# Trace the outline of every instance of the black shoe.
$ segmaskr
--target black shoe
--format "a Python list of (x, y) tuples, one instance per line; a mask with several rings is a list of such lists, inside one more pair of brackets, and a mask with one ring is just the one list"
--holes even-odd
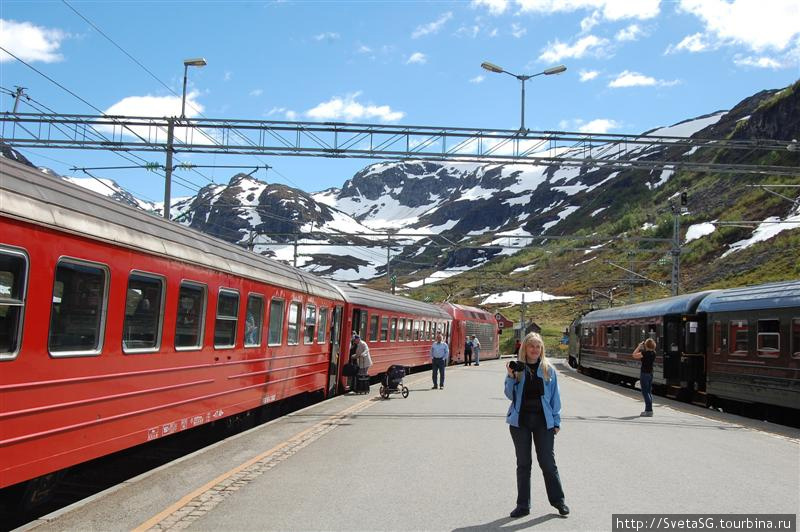
[(530, 514), (530, 510), (529, 508), (521, 507), (517, 506), (510, 514), (510, 518), (517, 518), (529, 515)]
[(561, 503), (561, 504), (555, 506), (559, 513), (561, 517), (566, 517), (570, 512), (569, 508), (565, 503)]
[(439, 388), (435, 385), (431, 388), (435, 390), (436, 389), (437, 389)]
[(445, 388), (444, 387), (444, 385), (442, 385), (438, 388), (441, 389)]

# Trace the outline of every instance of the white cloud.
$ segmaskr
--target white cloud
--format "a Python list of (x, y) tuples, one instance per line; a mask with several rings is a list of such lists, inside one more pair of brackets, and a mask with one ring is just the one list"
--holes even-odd
[(461, 37), (476, 38), (481, 30), (480, 25), (473, 25), (471, 26), (463, 26), (458, 29), (455, 33), (456, 36)]
[(479, 75), (472, 78), (468, 82), (476, 84), (481, 83), (484, 81), (485, 77), (483, 75)]
[(667, 81), (665, 80), (661, 80), (635, 72), (625, 70), (609, 83), (608, 87), (613, 88), (619, 88), (639, 86), (672, 86), (678, 84), (678, 80)]
[(800, 34), (800, 3), (796, 0), (732, 0), (680, 0), (678, 9), (696, 16), (704, 22), (706, 35), (709, 39), (714, 38), (725, 44), (736, 44), (745, 46), (756, 52), (767, 50), (783, 51), (791, 47), (797, 47)]
[(226, 71), (223, 76), (223, 81), (225, 81), (226, 82), (231, 80), (232, 76), (232, 72), (230, 71)]
[(472, 0), (470, 5), (474, 8), (481, 7), (486, 7), (491, 15), (495, 15), (495, 16), (503, 14), (507, 9), (509, 4), (508, 0)]
[(498, 29), (496, 28), (495, 28), (489, 33), (489, 37), (493, 37), (492, 38), (496, 37), (499, 33)]
[(516, 38), (520, 38), (526, 34), (527, 33), (527, 29), (516, 23), (512, 23), (511, 28), (511, 34)]
[[(60, 61), (64, 58), (58, 51), (63, 40), (70, 36), (61, 30), (36, 26), (28, 22), (17, 22), (13, 20), (0, 19), (0, 45), (14, 54), (24, 61), (31, 62), (39, 61), (47, 63)], [(14, 58), (0, 50), (0, 62), (12, 61)]]
[(316, 41), (324, 41), (331, 42), (340, 39), (340, 34), (335, 32), (324, 32), (313, 37)]
[[(104, 113), (108, 115), (164, 117), (173, 116), (179, 116), (181, 112), (182, 97), (173, 95), (161, 96), (131, 96), (124, 98), (107, 109)], [(186, 116), (190, 118), (201, 114), (205, 108), (196, 100), (200, 92), (192, 91), (186, 94)]]
[(521, 12), (530, 12), (548, 14), (563, 12), (571, 12), (581, 10), (590, 10), (599, 12), (605, 20), (614, 21), (631, 18), (638, 19), (650, 19), (656, 17), (660, 11), (660, 0), (515, 0)]
[(614, 120), (608, 119), (596, 119), (580, 126), (579, 131), (583, 133), (606, 133), (612, 129), (617, 129), (621, 127), (621, 124)]
[(595, 79), (599, 75), (599, 71), (589, 70), (581, 70), (579, 73), (581, 83)]
[(675, 53), (681, 51), (687, 51), (693, 53), (705, 51), (711, 49), (712, 47), (707, 41), (704, 35), (700, 33), (695, 33), (695, 34), (687, 36), (676, 45), (669, 45), (665, 53), (666, 54)]
[(760, 57), (744, 57), (738, 54), (734, 59), (734, 63), (739, 66), (744, 66), (760, 68), (765, 68), (778, 69), (784, 66), (782, 63), (772, 58), (764, 56)]
[(414, 52), (409, 58), (406, 62), (406, 64), (424, 64), (427, 62), (427, 58), (425, 54), (420, 52)]
[(598, 11), (594, 11), (591, 15), (582, 19), (580, 24), (581, 28), (581, 32), (587, 32), (600, 23), (601, 17), (601, 13)]
[(367, 54), (372, 53), (373, 50), (369, 47), (365, 45), (361, 44), (359, 44), (357, 49), (356, 52), (362, 54)]
[(603, 38), (599, 38), (593, 35), (587, 35), (572, 45), (568, 45), (557, 40), (553, 43), (549, 43), (543, 50), (539, 57), (539, 61), (550, 62), (557, 62), (565, 58), (580, 58), (586, 55), (602, 55), (606, 51), (602, 48), (608, 44), (608, 40)]
[(255, 96), (253, 97), (261, 96), (263, 93), (263, 89), (255, 89), (249, 92), (249, 96)]
[(435, 34), (439, 32), (446, 22), (450, 20), (453, 16), (452, 12), (446, 12), (439, 17), (436, 21), (418, 26), (414, 31), (411, 36), (414, 39), (431, 34)]
[(288, 121), (296, 121), (297, 119), (297, 115), (296, 111), (288, 110), (285, 112), (285, 116)]
[(597, 119), (587, 122), (581, 119), (573, 119), (571, 120), (561, 120), (559, 123), (559, 128), (564, 131), (574, 131), (576, 130), (582, 133), (606, 133), (612, 129), (618, 129), (622, 127), (621, 123), (611, 119)]
[(361, 94), (361, 91), (342, 97), (334, 97), (327, 101), (319, 104), (315, 107), (305, 112), (305, 115), (314, 120), (335, 120), (342, 119), (346, 121), (350, 121), (376, 119), (386, 122), (392, 122), (400, 120), (405, 116), (404, 112), (392, 110), (388, 105), (377, 106), (370, 104), (364, 105), (356, 101)]
[(268, 117), (276, 115), (284, 115), (285, 119), (291, 121), (295, 121), (297, 118), (297, 113), (293, 111), (283, 107), (274, 107), (266, 113), (267, 118)]
[(617, 41), (634, 41), (638, 39), (644, 33), (642, 29), (636, 24), (632, 24), (627, 27), (621, 30), (614, 36)]

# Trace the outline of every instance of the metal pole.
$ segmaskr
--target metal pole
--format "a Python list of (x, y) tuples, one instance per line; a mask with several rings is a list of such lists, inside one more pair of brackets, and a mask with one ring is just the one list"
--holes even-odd
[(525, 335), (525, 292), (527, 289), (527, 285), (524, 285), (522, 294), (521, 309), (521, 320), (520, 337), (520, 341)]
[(185, 118), (185, 111), (186, 89), (187, 85), (188, 67), (189, 65), (185, 64), (185, 68), (183, 82), (182, 105), (181, 113), (180, 117), (181, 119)]
[(521, 81), (522, 88), (521, 93), (521, 124), (520, 131), (525, 131), (524, 121), (525, 113), (525, 84), (526, 78), (522, 76)]
[(295, 233), (294, 238), (294, 250), (293, 263), (293, 267), (297, 267), (297, 258), (298, 252), (297, 254), (298, 246), (298, 237), (297, 233)]
[(387, 233), (387, 265), (386, 269), (387, 275), (387, 281), (390, 291), (392, 290), (391, 275), (391, 270), (390, 255), (391, 245), (390, 234)]
[(14, 104), (12, 114), (16, 114), (17, 112), (19, 101), (21, 97), (24, 93), (25, 88), (23, 87), (15, 87), (16, 91)]
[(671, 294), (676, 297), (679, 293), (680, 261), (681, 250), (680, 241), (680, 209), (677, 205), (673, 205), (674, 221), (673, 244), (671, 252), (673, 261), (672, 264)]
[(164, 215), (164, 219), (170, 220), (171, 196), (171, 181), (173, 166), (173, 156), (174, 134), (175, 117), (170, 117), (168, 120), (166, 156), (165, 175)]

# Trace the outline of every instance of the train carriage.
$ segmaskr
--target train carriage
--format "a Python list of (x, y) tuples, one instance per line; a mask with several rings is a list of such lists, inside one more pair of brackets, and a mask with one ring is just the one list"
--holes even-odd
[(723, 290), (710, 295), (699, 304), (698, 312), (705, 314), (708, 334), (706, 391), (711, 397), (740, 402), (772, 405), (795, 410), (800, 409), (800, 280), (764, 285)]
[(687, 386), (704, 382), (704, 326), (697, 314), (698, 304), (710, 293), (709, 291), (676, 296), (653, 301), (589, 312), (580, 318), (580, 349), (578, 357), (578, 365), (580, 369), (607, 374), (613, 380), (623, 380), (632, 384), (639, 378), (640, 363), (632, 358), (631, 354), (638, 344), (648, 337), (656, 341), (656, 359), (654, 365), (654, 382), (661, 385), (682, 383)]
[[(346, 317), (343, 326), (344, 334), (348, 337), (357, 332), (369, 346), (373, 364), (369, 374), (374, 376), (386, 371), (389, 366), (396, 365), (412, 367), (430, 364), (430, 346), (434, 339), (437, 331), (447, 335), (451, 328), (451, 317), (438, 306), (374, 290), (351, 283), (332, 282), (340, 291), (346, 303), (344, 313)], [(339, 366), (347, 362), (348, 352), (343, 352), (340, 357)]]
[(453, 319), (453, 328), (449, 339), (451, 354), (451, 361), (464, 363), (464, 349), (467, 338), (476, 335), (481, 345), (480, 359), (485, 360), (499, 358), (499, 345), (497, 321), (493, 314), (479, 308), (451, 303), (442, 303), (438, 305)]
[(331, 357), (336, 357), (340, 335), (331, 335), (344, 303), (339, 291), (316, 277), (95, 194), (15, 162), (5, 161), (0, 166), (0, 445), (0, 489), (90, 459), (302, 393), (331, 391)]

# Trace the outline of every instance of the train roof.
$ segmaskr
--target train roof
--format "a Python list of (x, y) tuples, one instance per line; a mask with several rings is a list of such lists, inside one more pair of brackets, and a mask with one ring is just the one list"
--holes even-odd
[(283, 287), (333, 299), (341, 299), (340, 293), (326, 281), (306, 272), (264, 257), (195, 230), (116, 201), (30, 167), (5, 158), (0, 158), (0, 214), (38, 225), (56, 229), (88, 238), (218, 270)]
[(585, 314), (581, 319), (581, 323), (625, 319), (634, 319), (655, 316), (690, 314), (697, 312), (697, 307), (700, 302), (715, 291), (703, 291), (694, 293), (680, 295), (646, 302), (594, 311)]
[(415, 315), (421, 315), (432, 318), (450, 320), (451, 316), (438, 306), (428, 303), (417, 301), (406, 297), (398, 296), (349, 283), (331, 281), (331, 284), (340, 290), (345, 300), (353, 304), (385, 310), (400, 312)]
[(800, 307), (800, 280), (795, 280), (754, 286), (726, 289), (718, 291), (703, 300), (699, 306), (697, 311), (710, 312), (717, 312), (794, 307)]
[(438, 304), (447, 312), (453, 317), (464, 318), (470, 318), (483, 321), (489, 321), (496, 322), (494, 315), (480, 308), (457, 304), (447, 302)]

